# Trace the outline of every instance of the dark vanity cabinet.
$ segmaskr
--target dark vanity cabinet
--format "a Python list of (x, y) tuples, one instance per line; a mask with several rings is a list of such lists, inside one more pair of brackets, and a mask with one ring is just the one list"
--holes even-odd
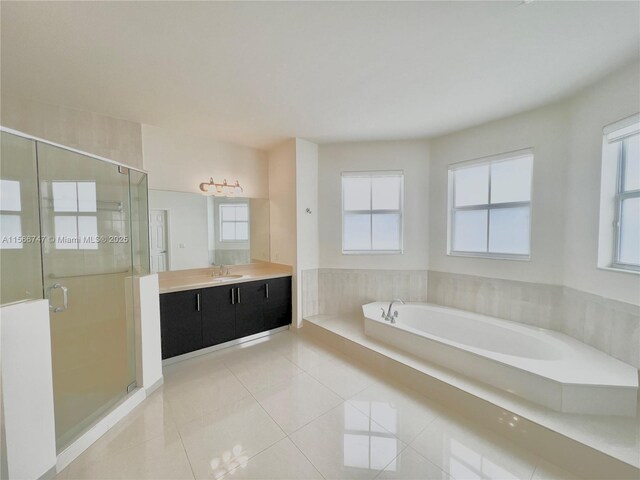
[(267, 280), (265, 287), (264, 314), (264, 328), (267, 330), (290, 324), (292, 316), (291, 287), (291, 277), (284, 277)]
[(292, 319), (291, 300), (291, 276), (272, 279), (222, 285), (208, 288), (160, 294), (160, 307), (163, 359), (169, 358), (290, 324)]
[(184, 291), (160, 295), (162, 354), (163, 359), (183, 354), (202, 348), (201, 290)]

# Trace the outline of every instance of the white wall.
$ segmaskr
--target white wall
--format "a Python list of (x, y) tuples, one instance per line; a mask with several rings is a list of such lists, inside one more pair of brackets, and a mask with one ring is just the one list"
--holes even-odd
[(569, 138), (570, 154), (567, 165), (566, 202), (567, 211), (573, 213), (566, 216), (565, 241), (565, 269), (564, 282), (567, 286), (626, 302), (640, 304), (640, 275), (609, 271), (597, 268), (600, 180), (601, 170), (602, 130), (604, 126), (640, 111), (640, 64), (634, 64), (615, 73), (606, 79), (578, 94), (571, 103), (571, 116)]
[(213, 177), (216, 182), (221, 182), (225, 178), (230, 184), (238, 180), (244, 189), (243, 197), (264, 198), (269, 197), (267, 154), (263, 151), (251, 148), (188, 135), (148, 125), (142, 125), (142, 138), (144, 161), (144, 167), (148, 172), (149, 188), (197, 193), (199, 185)]
[[(551, 284), (562, 284), (591, 293), (635, 304), (640, 304), (640, 278), (637, 274), (607, 271), (597, 268), (598, 226), (602, 145), (602, 130), (605, 125), (640, 111), (640, 66), (635, 64), (615, 72), (589, 88), (566, 100), (541, 108), (437, 138), (431, 140), (432, 149), (430, 177), (430, 237), (429, 266), (430, 270)], [(447, 164), (532, 146), (535, 154), (532, 199), (532, 240), (530, 261), (516, 261), (446, 256), (447, 205)]]
[[(552, 284), (561, 284), (563, 279), (563, 245), (562, 236), (565, 215), (562, 207), (566, 183), (565, 174), (568, 151), (567, 133), (568, 125), (568, 109), (566, 103), (560, 103), (485, 124), (441, 137), (432, 140), (429, 196), (430, 224), (429, 253), (429, 270)], [(447, 256), (447, 230), (448, 164), (531, 147), (534, 151), (533, 183), (532, 190), (531, 261), (520, 261)]]
[(9, 479), (35, 479), (41, 477), (56, 465), (56, 448), (50, 328), (48, 300), (38, 300), (18, 303), (0, 308), (2, 348), (2, 402), (6, 440), (6, 463)]
[[(428, 195), (430, 150), (428, 141), (417, 140), (413, 141), (360, 142), (319, 145), (319, 252), (320, 266), (324, 268), (420, 269), (426, 269), (428, 265), (429, 200)], [(341, 176), (342, 171), (395, 170), (404, 170), (404, 253), (400, 255), (342, 255)]]
[(149, 209), (163, 209), (168, 211), (169, 259), (170, 270), (179, 270), (193, 268), (202, 268), (209, 265), (209, 255), (207, 211), (207, 197), (197, 194), (159, 190), (149, 190)]
[[(302, 139), (296, 139), (296, 201), (297, 219), (296, 223), (297, 233), (297, 256), (296, 277), (298, 281), (297, 290), (297, 319), (302, 320), (303, 294), (303, 288), (317, 288), (317, 286), (304, 285), (302, 281), (303, 275), (302, 270), (317, 269), (319, 266), (319, 243), (318, 198), (318, 145)], [(305, 294), (317, 299), (317, 290), (313, 292), (305, 292)], [(310, 213), (305, 210), (309, 209)]]
[[(296, 186), (297, 208), (297, 261), (299, 269), (309, 269), (318, 268), (319, 262), (319, 225), (318, 220), (319, 216), (318, 209), (319, 196), (318, 174), (319, 170), (318, 145), (302, 139), (296, 139)], [(306, 212), (307, 207), (311, 213)]]
[(138, 168), (143, 167), (141, 128), (139, 123), (119, 119), (95, 113), (37, 101), (3, 95), (0, 113), (0, 125), (7, 127), (53, 142), (110, 159)]

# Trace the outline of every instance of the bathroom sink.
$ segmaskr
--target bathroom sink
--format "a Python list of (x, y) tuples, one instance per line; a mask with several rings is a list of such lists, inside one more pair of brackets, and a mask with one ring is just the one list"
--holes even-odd
[(215, 279), (224, 280), (237, 279), (243, 277), (243, 275), (237, 274), (229, 274), (225, 275), (221, 275), (212, 277)]

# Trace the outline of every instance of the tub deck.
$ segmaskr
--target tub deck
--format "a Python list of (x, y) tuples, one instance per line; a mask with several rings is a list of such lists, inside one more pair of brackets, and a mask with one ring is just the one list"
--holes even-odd
[[(363, 306), (366, 334), (415, 355), (552, 409), (569, 413), (635, 416), (637, 409), (638, 385), (638, 371), (633, 367), (562, 333), (450, 308), (423, 304), (410, 304), (398, 307), (400, 315), (395, 326), (381, 319), (378, 314), (385, 302), (374, 302)], [(436, 331), (444, 325), (438, 322), (451, 322), (453, 331), (457, 322), (474, 331), (465, 337), (465, 331), (459, 329), (460, 342), (452, 336), (445, 338), (428, 330)], [(492, 330), (492, 335), (500, 335), (500, 339), (482, 338), (483, 330)], [(499, 348), (514, 343), (518, 348)], [(439, 320), (429, 320), (428, 315), (439, 316)], [(535, 348), (527, 350), (527, 343), (535, 344)], [(423, 324), (419, 315), (426, 315)], [(482, 347), (494, 345), (495, 350)]]
[[(575, 459), (578, 464), (585, 463), (585, 469), (593, 468), (594, 473), (600, 468), (609, 473), (615, 471), (614, 459), (634, 469), (636, 477), (640, 464), (640, 408), (635, 418), (594, 415), (569, 414), (554, 411), (420, 358), (365, 335), (364, 330), (364, 319), (362, 315), (345, 314), (325, 315), (306, 316), (303, 331), (313, 336), (376, 369), (383, 369), (393, 374), (399, 381), (428, 396), (447, 403), (454, 402), (479, 421), (489, 423), (493, 426), (506, 428), (505, 433), (510, 431), (507, 426), (494, 421), (506, 413), (511, 413), (530, 423), (530, 433), (537, 439), (539, 435), (555, 434), (547, 443), (551, 446), (548, 453), (557, 452), (559, 461)], [(594, 459), (593, 465), (587, 465), (584, 456), (577, 454), (581, 451), (580, 444), (589, 449), (586, 459)], [(593, 453), (600, 452), (601, 457)]]

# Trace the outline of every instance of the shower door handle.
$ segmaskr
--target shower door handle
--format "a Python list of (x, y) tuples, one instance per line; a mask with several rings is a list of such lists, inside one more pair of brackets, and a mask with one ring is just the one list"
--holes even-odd
[[(64, 286), (59, 283), (56, 283), (46, 289), (46, 296), (49, 301), (49, 309), (54, 313), (59, 313), (66, 310), (68, 307), (68, 289)], [(63, 305), (60, 307), (54, 307), (51, 303), (51, 291), (54, 289), (61, 289), (63, 294)]]

